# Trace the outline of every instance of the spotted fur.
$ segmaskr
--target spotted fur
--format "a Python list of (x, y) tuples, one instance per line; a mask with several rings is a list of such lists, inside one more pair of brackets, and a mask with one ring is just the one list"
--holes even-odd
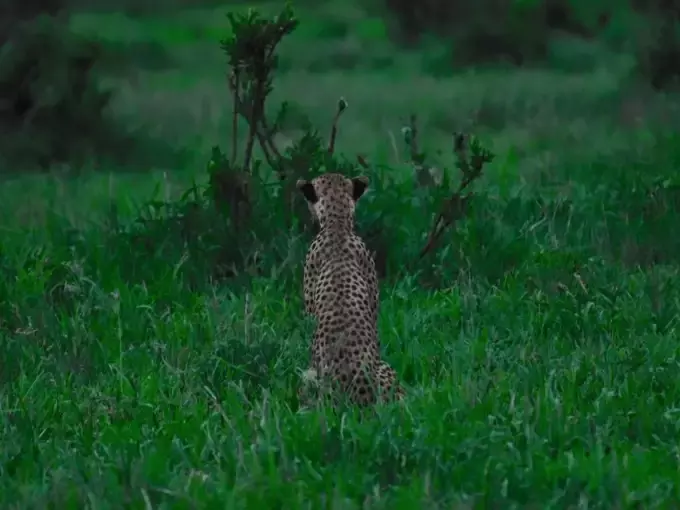
[(377, 276), (374, 260), (360, 237), (354, 231), (355, 205), (368, 186), (368, 177), (358, 177), (349, 179), (337, 173), (327, 173), (310, 181), (299, 180), (296, 185), (306, 199), (311, 213), (320, 229), (307, 254), (304, 269), (304, 294), (305, 310), (317, 320), (312, 346), (311, 369), (323, 380), (328, 380), (352, 401), (361, 405), (370, 405), (378, 400), (386, 400), (392, 395), (401, 400), (405, 392), (397, 382), (395, 371), (381, 359), (377, 328), (379, 294)]

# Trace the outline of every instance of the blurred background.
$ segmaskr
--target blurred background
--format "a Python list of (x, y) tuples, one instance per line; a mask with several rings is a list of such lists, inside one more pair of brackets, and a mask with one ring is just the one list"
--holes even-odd
[[(323, 131), (329, 123), (338, 97), (344, 96), (351, 104), (337, 143), (341, 151), (362, 152), (385, 162), (393, 156), (394, 138), (412, 111), (419, 114), (429, 151), (448, 150), (452, 130), (467, 130), (487, 134), (498, 154), (516, 159), (521, 174), (510, 177), (515, 183), (551, 180), (569, 160), (589, 161), (602, 152), (628, 151), (649, 139), (649, 132), (678, 128), (678, 103), (673, 91), (680, 71), (679, 2), (659, 0), (616, 1), (554, 0), (481, 0), (474, 2), (439, 0), (392, 0), (304, 2), (293, 4), (302, 24), (283, 44), (274, 100), (287, 99), (292, 108), (284, 134), (294, 139), (308, 119)], [(228, 34), (227, 11), (255, 7), (267, 16), (280, 11), (280, 4), (165, 0), (159, 1), (3, 0), (0, 33), (3, 45), (0, 66), (0, 171), (13, 174), (50, 169), (102, 169), (113, 172), (173, 170), (170, 179), (180, 179), (211, 146), (230, 137), (230, 98), (225, 88), (226, 60), (218, 42)]]

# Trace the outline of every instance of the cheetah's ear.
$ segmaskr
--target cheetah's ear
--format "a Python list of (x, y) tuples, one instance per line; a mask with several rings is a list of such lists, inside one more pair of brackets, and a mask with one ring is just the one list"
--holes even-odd
[(353, 191), (353, 198), (356, 203), (368, 187), (369, 181), (368, 177), (364, 176), (359, 176), (352, 179)]
[(296, 187), (301, 191), (304, 196), (306, 200), (312, 204), (316, 203), (318, 201), (318, 197), (314, 188), (313, 184), (309, 181), (300, 179), (296, 183)]

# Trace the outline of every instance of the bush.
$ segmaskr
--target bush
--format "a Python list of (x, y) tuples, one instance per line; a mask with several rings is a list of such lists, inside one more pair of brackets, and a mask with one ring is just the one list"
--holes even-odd
[[(441, 247), (443, 233), (464, 214), (471, 195), (468, 189), (481, 174), (483, 166), (493, 158), (473, 136), (456, 135), (453, 149), (462, 179), (457, 185), (446, 172), (431, 171), (418, 147), (418, 136), (415, 116), (404, 132), (411, 156), (413, 172), (384, 173), (359, 156), (354, 162), (335, 153), (335, 140), (341, 117), (348, 107), (344, 99), (339, 99), (328, 145), (311, 125), (302, 137), (283, 152), (272, 140), (288, 111), (284, 102), (273, 121), (266, 117), (266, 103), (273, 86), (274, 75), (278, 62), (275, 50), (281, 39), (293, 31), (298, 23), (289, 7), (277, 17), (271, 21), (263, 19), (253, 10), (244, 15), (230, 15), (231, 36), (222, 42), (229, 66), (229, 83), (232, 96), (234, 134), (228, 151), (215, 146), (207, 163), (208, 184), (204, 189), (192, 188), (179, 203), (151, 202), (133, 225), (121, 226), (114, 213), (111, 223), (114, 227), (113, 245), (126, 245), (125, 252), (138, 254), (138, 262), (130, 265), (126, 278), (139, 279), (161, 260), (175, 268), (192, 289), (214, 278), (237, 278), (254, 274), (295, 276), (313, 229), (305, 203), (294, 185), (298, 178), (308, 179), (325, 172), (339, 172), (351, 177), (364, 172), (370, 177), (373, 192), (364, 198), (358, 213), (358, 227), (374, 251), (383, 275), (395, 277), (405, 269), (414, 270)], [(403, 214), (423, 219), (418, 225), (419, 233), (404, 228)], [(247, 135), (244, 147), (237, 145), (239, 127), (245, 127)], [(404, 255), (411, 258), (410, 267), (404, 268)], [(404, 250), (393, 251), (389, 246), (402, 245)], [(419, 187), (413, 191), (415, 178), (419, 176)], [(178, 262), (187, 259), (193, 261), (189, 266)], [(432, 211), (430, 216), (422, 216), (422, 210)], [(421, 178), (437, 174), (437, 180)]]
[(385, 0), (385, 6), (394, 22), (396, 38), (408, 44), (416, 43), (424, 34), (433, 34), (450, 44), (450, 65), (469, 65), (489, 62), (502, 61), (518, 65), (541, 61), (547, 56), (552, 34), (557, 30), (587, 38), (598, 38), (606, 43), (609, 24), (615, 19), (625, 25), (619, 37), (627, 38), (636, 56), (638, 73), (656, 89), (667, 88), (675, 83), (680, 72), (680, 7), (676, 0), (641, 0), (623, 4), (614, 1), (593, 3), (570, 0), (526, 1), (506, 2), (498, 0), (482, 0), (478, 2), (451, 2), (444, 0), (427, 0), (421, 3), (408, 0)]
[(0, 56), (0, 93), (3, 99), (0, 109), (0, 128), (4, 132), (2, 153), (7, 162), (37, 162), (45, 168), (54, 162), (69, 162), (85, 156), (95, 142), (109, 136), (103, 132), (104, 114), (110, 95), (108, 91), (100, 91), (94, 70), (98, 57), (98, 49), (90, 43), (72, 35), (51, 17), (42, 16), (17, 30), (10, 41), (3, 46)]
[(450, 2), (443, 0), (428, 0), (424, 2), (413, 2), (409, 0), (385, 0), (385, 7), (396, 23), (396, 35), (402, 41), (412, 43), (418, 41), (423, 34), (431, 33), (451, 43), (452, 51), (451, 64), (464, 65), (498, 61), (504, 61), (519, 65), (543, 60), (547, 56), (551, 33), (558, 30), (589, 38), (596, 36), (609, 20), (612, 10), (621, 6), (607, 2), (590, 3), (566, 0), (528, 1), (518, 1), (482, 0), (478, 2)]
[[(237, 285), (248, 282), (254, 274), (281, 280), (300, 278), (303, 255), (314, 232), (304, 201), (293, 186), (298, 178), (311, 178), (323, 172), (339, 172), (349, 176), (368, 174), (371, 184), (357, 211), (357, 228), (375, 255), (380, 276), (393, 282), (405, 278), (416, 278), (427, 287), (446, 287), (466, 276), (475, 275), (483, 281), (496, 283), (552, 249), (554, 235), (571, 246), (582, 246), (571, 255), (580, 265), (593, 256), (615, 259), (627, 265), (647, 265), (675, 260), (671, 217), (679, 212), (674, 178), (658, 173), (658, 168), (677, 167), (675, 160), (661, 164), (633, 163), (625, 178), (613, 174), (620, 166), (617, 161), (591, 173), (608, 181), (588, 181), (590, 199), (575, 203), (538, 196), (495, 198), (469, 190), (493, 155), (472, 135), (454, 134), (452, 150), (459, 178), (445, 169), (431, 167), (420, 147), (416, 115), (402, 131), (410, 159), (406, 168), (383, 168), (371, 164), (361, 155), (351, 160), (336, 153), (335, 138), (348, 102), (339, 100), (328, 144), (311, 125), (305, 134), (284, 152), (273, 142), (278, 126), (284, 122), (288, 108), (282, 104), (273, 122), (265, 114), (277, 67), (276, 48), (281, 39), (294, 30), (298, 22), (288, 8), (271, 22), (254, 13), (230, 18), (233, 36), (222, 42), (228, 59), (235, 128), (229, 149), (214, 147), (205, 167), (210, 179), (205, 187), (194, 186), (178, 202), (150, 201), (133, 224), (123, 225), (112, 210), (108, 249), (129, 261), (119, 268), (122, 278), (131, 283), (180, 279), (185, 287), (195, 290), (218, 279)], [(239, 127), (248, 130), (244, 147), (237, 145)], [(573, 231), (572, 224), (588, 225), (586, 230)], [(601, 216), (600, 209), (618, 212)], [(574, 161), (574, 168), (581, 168), (584, 162)], [(640, 172), (645, 179), (634, 178)]]
[(501, 60), (519, 64), (544, 57), (547, 50), (547, 26), (545, 22), (545, 8), (542, 2), (507, 2), (500, 0), (484, 0), (477, 2), (450, 2), (443, 0), (427, 0), (423, 2), (414, 2), (410, 0), (386, 0), (386, 7), (395, 18), (398, 38), (408, 43), (416, 42), (424, 33), (432, 33), (451, 42), (452, 63), (463, 65), (489, 61)]
[(54, 164), (68, 163), (77, 168), (90, 159), (107, 157), (115, 163), (126, 162), (128, 158), (142, 156), (135, 143), (139, 141), (106, 115), (111, 93), (100, 86), (99, 80), (100, 70), (107, 60), (107, 55), (99, 44), (71, 33), (68, 28), (67, 16), (62, 16), (61, 4), (55, 0), (48, 2), (30, 2), (23, 6), (11, 1), (3, 5), (7, 15), (0, 30), (4, 42), (0, 50), (0, 167), (4, 171), (11, 169), (23, 170), (37, 166), (45, 170)]
[(14, 34), (24, 23), (32, 21), (41, 15), (56, 16), (65, 8), (63, 0), (32, 0), (28, 1), (14, 0), (0, 0), (0, 46), (11, 39)]
[(680, 16), (678, 12), (657, 13), (649, 14), (646, 29), (642, 35), (636, 51), (637, 65), (637, 70), (643, 78), (657, 90), (665, 89), (677, 85), (680, 74)]

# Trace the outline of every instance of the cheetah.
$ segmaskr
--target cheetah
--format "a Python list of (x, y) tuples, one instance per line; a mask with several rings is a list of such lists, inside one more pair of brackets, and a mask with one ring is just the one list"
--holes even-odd
[(317, 320), (312, 346), (310, 373), (330, 382), (355, 404), (367, 406), (379, 401), (384, 402), (393, 397), (401, 401), (405, 393), (397, 381), (396, 373), (387, 363), (381, 360), (377, 328), (379, 297), (377, 274), (374, 261), (363, 241), (354, 231), (355, 205), (368, 186), (369, 178), (362, 176), (350, 179), (336, 173), (326, 173), (310, 181), (298, 180), (296, 185), (306, 200), (313, 218), (318, 223), (320, 230), (311, 245), (306, 256), (303, 279), (305, 311)]

